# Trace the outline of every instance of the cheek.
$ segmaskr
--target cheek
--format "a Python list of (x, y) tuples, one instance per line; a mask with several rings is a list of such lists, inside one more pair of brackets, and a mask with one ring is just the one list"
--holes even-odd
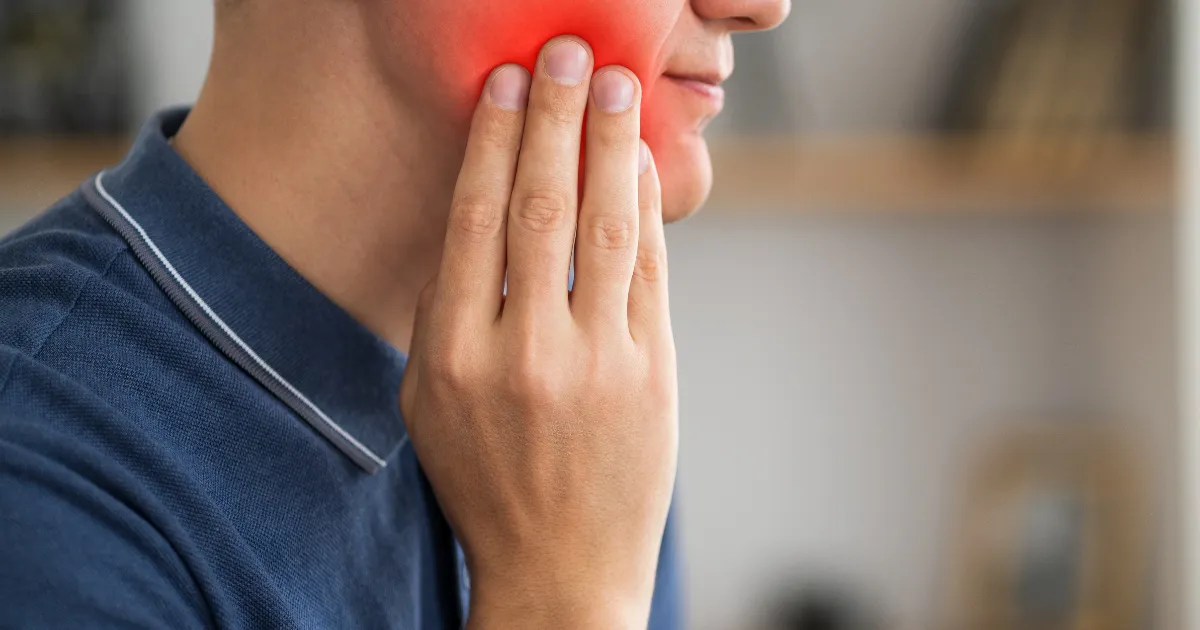
[(653, 108), (655, 83), (662, 72), (663, 47), (687, 0), (475, 0), (471, 1), (431, 0), (408, 5), (416, 8), (395, 16), (397, 31), (406, 32), (428, 46), (423, 46), (433, 57), (430, 62), (457, 107), (472, 107), (490, 71), (502, 63), (519, 63), (532, 71), (541, 47), (551, 38), (565, 34), (579, 35), (593, 47), (597, 68), (613, 64), (626, 66), (638, 75), (643, 84), (647, 109)]
[[(593, 47), (597, 69), (611, 64), (628, 67), (641, 79), (644, 93), (642, 134), (653, 150), (663, 180), (667, 219), (681, 218), (695, 208), (706, 196), (710, 179), (707, 153), (703, 144), (689, 129), (681, 128), (684, 117), (666, 88), (658, 99), (657, 83), (663, 73), (667, 41), (690, 0), (407, 0), (402, 3), (391, 0), (393, 9), (387, 28), (393, 38), (406, 42), (402, 47), (411, 55), (408, 68), (421, 68), (408, 87), (428, 95), (432, 118), (453, 118), (455, 126), (468, 121), (490, 71), (504, 63), (519, 63), (532, 71), (541, 49), (550, 38), (565, 34), (579, 35)], [(421, 76), (432, 83), (420, 84)]]

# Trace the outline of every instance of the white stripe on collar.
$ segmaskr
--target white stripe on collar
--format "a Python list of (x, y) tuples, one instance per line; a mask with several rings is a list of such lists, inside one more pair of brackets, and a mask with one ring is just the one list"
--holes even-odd
[[(96, 176), (94, 183), (98, 193), (136, 233), (142, 242), (192, 302), (217, 329), (221, 335), (233, 343), (240, 352), (253, 363), (264, 376), (272, 380), (311, 413), (299, 413), (316, 429), (340, 448), (353, 450), (348, 455), (373, 473), (387, 466), (386, 462), (342, 428), (267, 363), (218, 316), (181, 275), (141, 226), (107, 190), (103, 184), (104, 172)], [(287, 399), (283, 401), (293, 406)]]

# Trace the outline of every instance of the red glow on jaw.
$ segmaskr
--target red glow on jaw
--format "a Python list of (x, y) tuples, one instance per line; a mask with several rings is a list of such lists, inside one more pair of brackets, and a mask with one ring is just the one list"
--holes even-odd
[(493, 68), (505, 63), (518, 63), (533, 71), (542, 46), (555, 36), (567, 34), (579, 36), (593, 48), (596, 69), (609, 65), (622, 65), (633, 71), (643, 83), (644, 102), (649, 106), (654, 85), (662, 72), (662, 48), (683, 7), (684, 0), (434, 0), (430, 24), (440, 24), (439, 37), (449, 45), (434, 52), (446, 76), (461, 77), (462, 99), (474, 101)]

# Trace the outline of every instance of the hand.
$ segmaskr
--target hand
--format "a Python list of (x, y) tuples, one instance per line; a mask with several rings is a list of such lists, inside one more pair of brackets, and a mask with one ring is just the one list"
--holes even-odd
[[(422, 294), (410, 363), (401, 398), (409, 435), (438, 499), (465, 552), (472, 583), (470, 627), (646, 628), (658, 554), (674, 483), (678, 440), (676, 363), (668, 306), (666, 254), (658, 176), (648, 149), (639, 138), (641, 88), (633, 72), (614, 66), (592, 74), (592, 52), (575, 38), (562, 37), (543, 48), (533, 78), (520, 66), (503, 66), (493, 73), (479, 103), (450, 214), (440, 274)], [(585, 192), (579, 201), (579, 160), (585, 109), (587, 114)], [(568, 291), (568, 272), (574, 250), (576, 272), (573, 290)]]

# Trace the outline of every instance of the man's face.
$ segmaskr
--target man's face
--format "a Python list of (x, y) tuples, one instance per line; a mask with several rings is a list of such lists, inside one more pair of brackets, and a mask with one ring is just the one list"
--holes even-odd
[(785, 18), (791, 0), (373, 0), (386, 9), (380, 32), (388, 44), (380, 47), (396, 54), (386, 63), (418, 112), (432, 123), (446, 122), (463, 128), (491, 69), (505, 62), (516, 62), (532, 69), (541, 46), (552, 37), (564, 34), (579, 35), (593, 47), (597, 68), (616, 63), (628, 67), (641, 78), (645, 97), (642, 134), (654, 153), (663, 183), (665, 216), (668, 221), (680, 220), (695, 211), (706, 199), (711, 186), (711, 165), (702, 130), (723, 106), (723, 93), (717, 85), (733, 71), (732, 31), (772, 28)]

